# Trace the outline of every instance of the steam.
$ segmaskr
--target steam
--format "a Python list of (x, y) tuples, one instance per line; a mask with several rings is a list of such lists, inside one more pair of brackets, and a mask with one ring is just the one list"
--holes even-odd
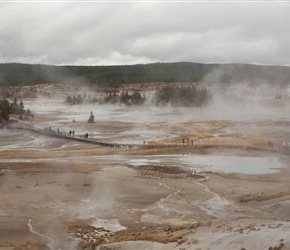
[[(161, 140), (172, 136), (170, 130), (170, 126), (176, 123), (197, 120), (229, 120), (274, 119), (279, 119), (287, 113), (286, 107), (282, 107), (277, 113), (274, 107), (266, 107), (261, 101), (267, 99), (274, 99), (277, 92), (281, 93), (285, 95), (290, 95), (290, 87), (282, 88), (281, 87), (260, 82), (256, 84), (248, 82), (229, 84), (222, 83), (221, 81), (225, 73), (217, 69), (206, 76), (204, 80), (208, 90), (213, 94), (213, 102), (208, 106), (200, 108), (191, 107), (191, 108), (173, 106), (169, 104), (165, 106), (155, 106), (152, 102), (155, 93), (151, 90), (145, 93), (147, 99), (146, 104), (139, 106), (114, 105), (110, 104), (102, 105), (97, 103), (93, 104), (70, 105), (64, 101), (68, 95), (85, 94), (91, 94), (92, 98), (101, 94), (96, 89), (92, 90), (88, 87), (77, 87), (66, 86), (55, 89), (57, 85), (51, 84), (43, 87), (43, 91), (49, 92), (54, 91), (55, 95), (52, 99), (40, 94), (38, 98), (39, 99), (23, 103), (34, 113), (45, 116), (49, 114), (54, 118), (49, 121), (36, 121), (37, 125), (41, 127), (50, 127), (54, 130), (60, 129), (62, 131), (67, 132), (74, 129), (77, 137), (82, 135), (88, 132), (90, 138), (113, 142), (132, 143), (139, 143), (145, 140)], [(114, 124), (114, 122), (130, 123), (131, 129), (124, 130), (121, 126), (113, 137), (106, 129), (106, 124)], [(153, 123), (159, 123), (168, 124), (168, 130), (158, 129), (157, 126), (152, 126)], [(95, 121), (92, 125), (87, 123), (91, 110), (95, 117)]]
[(117, 194), (113, 192), (113, 188), (115, 184), (112, 180), (104, 176), (100, 177), (96, 176), (89, 185), (93, 188), (91, 191), (87, 193), (87, 196), (80, 200), (80, 202), (76, 209), (73, 211), (74, 215), (81, 219), (86, 219), (97, 218), (99, 212), (109, 209), (113, 207), (115, 198)]
[[(248, 121), (252, 119), (277, 119), (289, 117), (289, 110), (288, 106), (277, 108), (265, 105), (260, 101), (274, 99), (277, 91), (290, 96), (290, 86), (281, 87), (277, 86), (270, 86), (266, 83), (261, 83), (256, 86), (252, 83), (245, 83), (226, 85), (222, 84), (223, 72), (216, 70), (208, 75), (205, 79), (209, 90), (213, 92), (213, 103), (209, 106), (198, 108), (175, 107), (169, 104), (165, 106), (154, 106), (152, 102), (153, 92), (146, 93), (147, 101), (144, 106), (108, 105), (93, 104), (71, 105), (63, 102), (68, 95), (90, 93), (90, 88), (78, 88), (68, 91), (65, 87), (57, 89), (55, 96), (47, 95), (55, 88), (55, 84), (44, 86), (37, 99), (24, 102), (25, 107), (30, 109), (35, 116), (34, 125), (43, 128), (50, 126), (54, 130), (59, 129), (63, 131), (75, 130), (76, 136), (81, 136), (84, 132), (88, 132), (90, 138), (127, 143), (142, 143), (143, 139), (147, 140), (161, 140), (165, 138), (171, 138), (176, 136), (170, 129), (170, 127), (183, 122), (201, 120), (229, 120), (234, 121), (241, 120)], [(88, 192), (80, 200), (76, 200), (74, 206), (69, 206), (67, 214), (75, 218), (90, 220), (92, 225), (99, 226), (101, 225), (119, 229), (123, 227), (116, 221), (105, 220), (100, 216), (104, 211), (115, 208), (116, 202), (119, 196), (114, 179), (108, 178), (103, 171), (100, 178), (96, 175), (90, 175)], [(50, 143), (51, 138), (36, 136), (23, 136), (19, 138), (17, 132), (0, 130), (0, 139), (6, 140), (5, 136), (10, 136), (11, 145), (1, 145), (1, 150), (11, 148), (16, 149), (44, 147)], [(32, 233), (41, 235), (51, 243), (53, 238), (54, 246), (61, 246), (66, 244), (62, 238), (66, 231), (65, 225), (61, 225), (62, 233), (58, 238), (55, 234), (50, 234), (53, 229), (48, 227), (46, 232), (38, 232), (32, 225), (31, 219), (27, 224)], [(57, 183), (69, 183), (72, 179), (67, 175), (58, 175)], [(96, 121), (92, 124), (88, 124), (87, 120), (92, 110)], [(67, 249), (77, 249), (72, 243)], [(47, 115), (51, 117), (50, 121), (45, 120)], [(92, 92), (92, 96), (97, 96), (98, 92)], [(109, 126), (115, 126), (112, 132)], [(164, 125), (158, 128), (159, 123)], [(122, 123), (126, 124), (123, 129)], [(115, 165), (114, 170), (118, 168)]]
[(33, 220), (29, 219), (27, 224), (29, 229), (31, 233), (35, 234), (43, 238), (47, 241), (48, 241), (47, 245), (50, 249), (54, 249), (55, 248), (54, 244), (54, 240), (48, 236), (47, 236), (36, 231), (34, 229), (32, 225), (32, 221)]

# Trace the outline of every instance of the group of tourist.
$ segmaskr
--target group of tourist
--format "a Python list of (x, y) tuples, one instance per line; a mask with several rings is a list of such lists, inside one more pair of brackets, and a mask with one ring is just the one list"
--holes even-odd
[(269, 141), (268, 144), (268, 148), (273, 149), (273, 144), (274, 146), (273, 142)]
[[(69, 136), (74, 138), (75, 134), (75, 131), (73, 130), (69, 130)], [(84, 133), (83, 138), (88, 138), (89, 134), (88, 136), (88, 133)]]
[(73, 130), (69, 130), (69, 135), (70, 137), (74, 137), (75, 131)]
[[(193, 145), (194, 140), (192, 137), (191, 140), (188, 138), (186, 140), (187, 145), (189, 145), (191, 141), (191, 145)], [(185, 145), (185, 138), (182, 138), (182, 144)]]

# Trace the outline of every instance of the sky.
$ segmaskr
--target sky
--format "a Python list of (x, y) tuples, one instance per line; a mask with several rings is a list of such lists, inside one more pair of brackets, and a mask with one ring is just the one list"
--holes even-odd
[(122, 65), (143, 64), (159, 62), (233, 63), (240, 63), (274, 65), (290, 65), (290, 2), (284, 1), (139, 1), (44, 1), (0, 1), (0, 63), (9, 63), (14, 62), (36, 64), (63, 65)]

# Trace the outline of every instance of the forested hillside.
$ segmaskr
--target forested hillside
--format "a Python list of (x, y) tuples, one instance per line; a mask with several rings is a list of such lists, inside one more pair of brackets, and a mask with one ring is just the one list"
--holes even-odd
[(289, 84), (290, 76), (290, 68), (283, 66), (270, 66), (239, 64), (205, 64), (181, 62), (179, 63), (161, 63), (133, 65), (115, 66), (64, 66), (42, 65), (37, 65), (13, 63), (6, 63), (0, 64), (0, 82), (1, 86), (23, 85), (31, 85), (43, 83), (72, 83), (97, 85), (105, 87), (117, 87), (123, 84), (127, 84), (155, 82), (196, 82), (219, 83), (231, 83), (244, 82), (256, 84), (259, 83), (280, 84), (284, 85)]

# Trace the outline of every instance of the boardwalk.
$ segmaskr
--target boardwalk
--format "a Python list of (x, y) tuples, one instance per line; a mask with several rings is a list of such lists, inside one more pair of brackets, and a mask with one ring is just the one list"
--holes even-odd
[(73, 136), (66, 132), (61, 131), (57, 130), (53, 130), (48, 128), (42, 129), (44, 128), (37, 128), (32, 125), (18, 124), (10, 124), (5, 126), (2, 126), (2, 128), (12, 129), (27, 130), (36, 133), (48, 136), (76, 141), (84, 143), (88, 143), (106, 147), (111, 147), (120, 148), (124, 147), (131, 148), (137, 147), (144, 148), (158, 148), (181, 147), (186, 147), (195, 149), (218, 148), (241, 149), (246, 150), (250, 150), (270, 152), (276, 153), (289, 154), (290, 152), (290, 147), (288, 146), (281, 147), (281, 149), (271, 149), (267, 147), (263, 148), (264, 147), (258, 147), (243, 145), (221, 144), (193, 144), (191, 145), (183, 144), (132, 144), (120, 143), (108, 142), (90, 139), (83, 136)]

